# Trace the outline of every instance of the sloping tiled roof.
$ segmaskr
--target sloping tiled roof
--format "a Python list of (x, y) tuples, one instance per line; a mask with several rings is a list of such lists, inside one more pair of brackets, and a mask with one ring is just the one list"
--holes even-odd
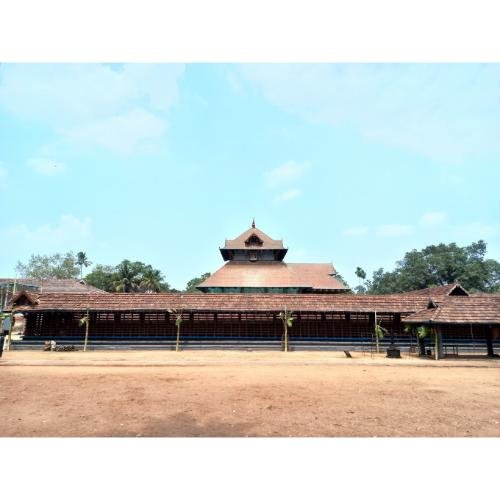
[(347, 290), (341, 281), (332, 276), (335, 272), (333, 265), (328, 263), (324, 264), (288, 263), (272, 261), (259, 261), (255, 262), (241, 261), (229, 261), (198, 286), (201, 289), (209, 287), (288, 287), (308, 288), (319, 290)]
[(255, 247), (263, 250), (268, 249), (284, 249), (283, 242), (282, 240), (275, 240), (271, 238), (261, 230), (255, 227), (251, 227), (236, 238), (234, 239), (226, 239), (224, 248), (229, 249), (246, 249), (250, 248), (245, 243), (254, 233), (263, 243), (261, 246)]
[(453, 283), (445, 285), (437, 286), (416, 290), (402, 293), (408, 294), (417, 295), (424, 295), (430, 297), (437, 297), (459, 295), (466, 296), (471, 295), (458, 283)]
[(40, 291), (50, 293), (101, 293), (105, 294), (106, 292), (90, 285), (86, 284), (84, 280), (74, 279), (45, 279), (43, 280), (27, 278), (17, 278), (16, 280), (7, 278), (0, 278), (0, 285), (5, 284), (13, 284), (15, 280), (18, 286), (27, 285), (31, 287), (37, 286), (37, 291)]
[(181, 294), (167, 293), (149, 294), (145, 293), (73, 294), (55, 294), (43, 293), (36, 295), (36, 305), (27, 304), (14, 308), (19, 311), (36, 310), (40, 311), (55, 310), (80, 311), (85, 309), (107, 311), (165, 311), (169, 309), (182, 309), (196, 311), (280, 311), (286, 308), (293, 311), (344, 312), (388, 312), (408, 314), (426, 308), (428, 298), (418, 296), (410, 297), (402, 294), (377, 296), (344, 294), (198, 294)]
[(500, 324), (500, 294), (487, 294), (479, 296), (451, 296), (433, 299), (434, 307), (429, 306), (405, 318), (404, 321), (408, 323), (427, 324), (433, 323), (438, 324), (456, 323), (473, 324)]

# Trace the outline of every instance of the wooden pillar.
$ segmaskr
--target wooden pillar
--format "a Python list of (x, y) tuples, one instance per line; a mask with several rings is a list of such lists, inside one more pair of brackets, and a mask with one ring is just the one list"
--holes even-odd
[[(342, 332), (344, 339), (345, 337), (346, 336), (352, 339), (351, 322), (351, 313), (349, 312), (345, 312), (345, 329), (343, 327)], [(344, 331), (347, 330), (347, 336)]]
[(487, 356), (490, 357), (494, 357), (495, 355), (493, 347), (493, 335), (492, 328), (493, 327), (489, 326), (486, 329), (485, 336), (487, 351)]
[(114, 313), (113, 330), (113, 336), (116, 336), (117, 332), (119, 329), (121, 325), (121, 314), (120, 312), (116, 312)]
[(376, 316), (376, 312), (370, 313), (372, 312), (368, 313), (369, 320), (368, 324), (369, 332), (367, 332), (372, 342), (374, 340), (375, 332), (375, 327), (377, 319)]
[(139, 334), (142, 335), (146, 333), (145, 330), (145, 312), (140, 312), (139, 315)]
[(439, 326), (435, 326), (437, 327), (434, 327), (435, 331), (435, 335), (437, 336), (437, 356), (434, 356), (438, 359), (442, 359), (444, 356), (443, 350), (442, 335), (441, 329)]
[(421, 338), (417, 333), (417, 339), (419, 347), (419, 356), (426, 356), (425, 347), (425, 338)]
[(401, 328), (401, 314), (396, 312), (393, 316), (393, 321), (391, 337), (393, 343), (394, 341), (394, 332), (397, 332), (398, 336), (401, 338), (402, 333)]

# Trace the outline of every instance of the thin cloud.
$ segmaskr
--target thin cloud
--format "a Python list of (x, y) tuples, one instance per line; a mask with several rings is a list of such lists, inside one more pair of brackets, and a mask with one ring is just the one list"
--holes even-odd
[(425, 227), (432, 227), (440, 225), (447, 221), (448, 216), (446, 212), (437, 211), (439, 212), (429, 212), (425, 213), (420, 217), (419, 224)]
[(367, 226), (356, 226), (358, 227), (353, 227), (343, 230), (343, 234), (347, 236), (360, 236), (364, 235), (368, 233), (369, 229)]
[(24, 224), (18, 224), (8, 229), (7, 232), (9, 239), (14, 244), (22, 245), (37, 251), (50, 251), (59, 249), (63, 247), (71, 247), (88, 241), (91, 235), (91, 220), (89, 217), (81, 219), (71, 214), (63, 214), (56, 223), (47, 223), (31, 228)]
[(388, 224), (386, 225), (382, 225), (377, 228), (377, 234), (380, 236), (402, 236), (409, 235), (413, 233), (413, 226), (409, 225), (393, 224)]
[(6, 179), (8, 175), (8, 170), (4, 167), (4, 163), (2, 162), (0, 162), (0, 188), (4, 187), (4, 186), (6, 183)]
[(291, 160), (264, 173), (265, 183), (267, 187), (273, 188), (282, 186), (284, 184), (290, 184), (299, 180), (310, 166), (309, 162), (299, 163)]
[(86, 146), (90, 145), (104, 148), (120, 154), (128, 154), (140, 152), (146, 152), (154, 150), (166, 133), (167, 129), (166, 121), (145, 110), (138, 108), (125, 113), (90, 123), (68, 130), (64, 135), (69, 142)]
[[(8, 64), (0, 66), (0, 108), (19, 119), (44, 125), (56, 134), (55, 142), (75, 141), (90, 146), (98, 145), (114, 152), (134, 152), (135, 146), (142, 151), (146, 142), (149, 149), (161, 145), (167, 125), (166, 114), (179, 97), (179, 84), (184, 72), (184, 65), (172, 64), (125, 64), (117, 67), (101, 64), (28, 64), (14, 65)], [(110, 126), (115, 126), (126, 133), (122, 141), (127, 146), (119, 145), (116, 132), (110, 130)]]
[(309, 121), (325, 123), (335, 127), (354, 128), (365, 138), (414, 152), (445, 163), (460, 163), (466, 155), (500, 154), (498, 134), (500, 127), (500, 64), (262, 64), (247, 64), (239, 67), (241, 76), (258, 87), (268, 101)]
[(273, 201), (276, 203), (283, 203), (294, 199), (300, 196), (302, 192), (298, 189), (290, 189), (276, 196)]
[(32, 168), (39, 173), (47, 176), (51, 176), (60, 174), (65, 171), (66, 168), (64, 163), (59, 162), (49, 158), (38, 157), (34, 157), (27, 160), (27, 164)]
[(469, 223), (454, 227), (453, 231), (456, 237), (463, 239), (468, 239), (472, 240), (485, 239), (496, 236), (500, 234), (500, 224), (496, 223), (487, 223), (479, 221)]

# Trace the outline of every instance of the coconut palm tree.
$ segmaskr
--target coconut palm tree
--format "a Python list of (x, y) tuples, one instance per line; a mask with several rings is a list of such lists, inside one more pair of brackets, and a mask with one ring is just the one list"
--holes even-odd
[(123, 260), (117, 267), (117, 280), (113, 281), (113, 285), (115, 288), (116, 292), (130, 293), (137, 290), (139, 287), (139, 279), (137, 271), (133, 268), (132, 263), (128, 260)]
[(293, 311), (287, 311), (285, 307), (284, 311), (280, 312), (278, 316), (282, 321), (283, 322), (284, 332), (284, 352), (288, 352), (288, 328), (291, 328), (294, 320), (293, 313)]
[(81, 251), (77, 253), (77, 264), (80, 268), (80, 279), (83, 279), (83, 266), (87, 267), (91, 265), (92, 264), (88, 259), (85, 253)]
[(162, 284), (163, 279), (160, 271), (154, 269), (150, 265), (143, 273), (139, 287), (147, 293), (159, 293), (162, 289)]
[(359, 286), (361, 286), (361, 281), (364, 281), (366, 278), (366, 273), (362, 268), (358, 266), (356, 269), (355, 273), (359, 280)]
[(410, 340), (410, 347), (414, 346), (413, 345), (413, 335), (415, 335), (417, 342), (419, 350), (419, 355), (421, 356), (425, 356), (425, 346), (424, 346), (422, 338), (419, 337), (418, 332), (418, 328), (416, 325), (412, 324), (407, 324), (404, 328), (405, 333), (409, 334)]
[(181, 308), (180, 310), (176, 309), (172, 309), (168, 312), (176, 317), (175, 322), (177, 332), (176, 339), (176, 347), (175, 349), (177, 353), (179, 351), (180, 339), (180, 329), (183, 319), (182, 317), (183, 311)]
[(376, 344), (376, 352), (379, 353), (380, 351), (380, 347), (379, 343), (384, 337), (384, 335), (388, 333), (387, 329), (386, 329), (379, 324), (381, 323), (377, 323), (376, 322), (374, 331)]
[(90, 320), (89, 311), (87, 308), (86, 315), (82, 318), (81, 318), (79, 322), (80, 326), (86, 325), (85, 326), (85, 336), (83, 352), (87, 350), (88, 339), (89, 331), (89, 326)]
[(435, 360), (438, 360), (440, 355), (439, 350), (439, 336), (438, 332), (436, 328), (432, 328), (425, 326), (421, 326), (417, 328), (417, 333), (420, 339), (424, 339), (426, 337), (430, 335), (434, 335), (434, 346)]

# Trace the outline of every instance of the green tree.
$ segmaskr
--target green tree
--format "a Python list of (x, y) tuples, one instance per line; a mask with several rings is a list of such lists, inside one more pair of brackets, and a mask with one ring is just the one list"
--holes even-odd
[(85, 326), (85, 331), (84, 346), (83, 351), (86, 351), (87, 349), (88, 340), (89, 332), (90, 318), (89, 311), (87, 308), (86, 315), (82, 318), (81, 318), (79, 322), (80, 326), (86, 325)]
[(439, 335), (436, 328), (432, 328), (425, 326), (419, 326), (417, 329), (418, 338), (423, 339), (428, 336), (432, 335), (434, 342), (434, 350), (435, 360), (438, 360), (440, 356), (439, 349)]
[(155, 269), (150, 266), (138, 261), (132, 262), (128, 260), (123, 260), (116, 268), (116, 278), (113, 284), (117, 292), (131, 293), (136, 292), (152, 292), (169, 291), (169, 286), (164, 279), (160, 271)]
[(359, 283), (361, 286), (361, 281), (366, 279), (366, 273), (362, 268), (358, 266), (356, 269), (355, 273), (357, 277), (358, 277), (360, 281)]
[(128, 293), (139, 292), (154, 293), (171, 291), (169, 285), (165, 280), (161, 272), (151, 266), (138, 261), (133, 262), (126, 259), (116, 266), (102, 265), (96, 265), (90, 273), (86, 275), (85, 279), (88, 284), (108, 292), (119, 292)]
[(369, 293), (382, 294), (402, 292), (448, 284), (458, 281), (469, 291), (496, 292), (500, 291), (500, 263), (492, 259), (485, 259), (486, 249), (486, 244), (482, 239), (467, 246), (459, 247), (456, 243), (432, 245), (426, 247), (421, 250), (413, 250), (406, 253), (402, 260), (398, 261), (394, 270), (386, 272), (381, 268), (374, 272), (371, 280), (366, 280), (366, 286)]
[(139, 291), (141, 277), (141, 273), (137, 262), (132, 262), (126, 259), (125, 258), (116, 268), (116, 279), (113, 283), (116, 292), (129, 293)]
[(349, 284), (348, 283), (342, 276), (340, 273), (336, 272), (333, 276), (343, 284), (346, 288), (350, 288)]
[(112, 284), (118, 280), (115, 266), (103, 265), (97, 264), (90, 273), (85, 276), (85, 280), (87, 284), (108, 292), (112, 292), (116, 291), (116, 287)]
[(376, 352), (379, 353), (380, 351), (380, 340), (382, 340), (387, 332), (387, 330), (378, 323), (375, 324), (374, 333), (376, 344)]
[(152, 266), (147, 266), (142, 272), (142, 274), (139, 285), (141, 290), (148, 293), (156, 293), (166, 291), (168, 290), (169, 286), (164, 280), (162, 274), (159, 270), (153, 269)]
[(355, 273), (359, 280), (358, 286), (353, 290), (358, 294), (361, 294), (366, 293), (366, 287), (362, 284), (366, 279), (366, 273), (362, 268), (358, 266), (356, 269)]
[(77, 264), (80, 268), (80, 279), (83, 279), (83, 266), (87, 267), (92, 264), (88, 259), (85, 252), (80, 251), (79, 253), (78, 251), (76, 258)]
[(175, 319), (176, 333), (176, 344), (175, 351), (178, 352), (180, 348), (180, 330), (183, 319), (182, 314), (183, 316), (183, 309), (172, 309), (168, 312), (173, 315), (174, 315)]
[(284, 331), (283, 340), (283, 348), (285, 352), (288, 352), (288, 329), (292, 327), (294, 319), (293, 315), (293, 311), (288, 311), (285, 307), (285, 310), (279, 313), (278, 317), (282, 320), (283, 324)]
[(207, 272), (198, 277), (192, 279), (187, 282), (186, 287), (184, 291), (187, 293), (196, 293), (200, 291), (196, 288), (196, 287), (205, 280), (212, 274), (208, 272)]
[(18, 262), (15, 269), (18, 275), (23, 278), (30, 278), (42, 280), (45, 279), (62, 279), (77, 278), (79, 274), (79, 269), (76, 256), (73, 252), (68, 252), (64, 254), (58, 253), (50, 255), (32, 255), (27, 263)]

